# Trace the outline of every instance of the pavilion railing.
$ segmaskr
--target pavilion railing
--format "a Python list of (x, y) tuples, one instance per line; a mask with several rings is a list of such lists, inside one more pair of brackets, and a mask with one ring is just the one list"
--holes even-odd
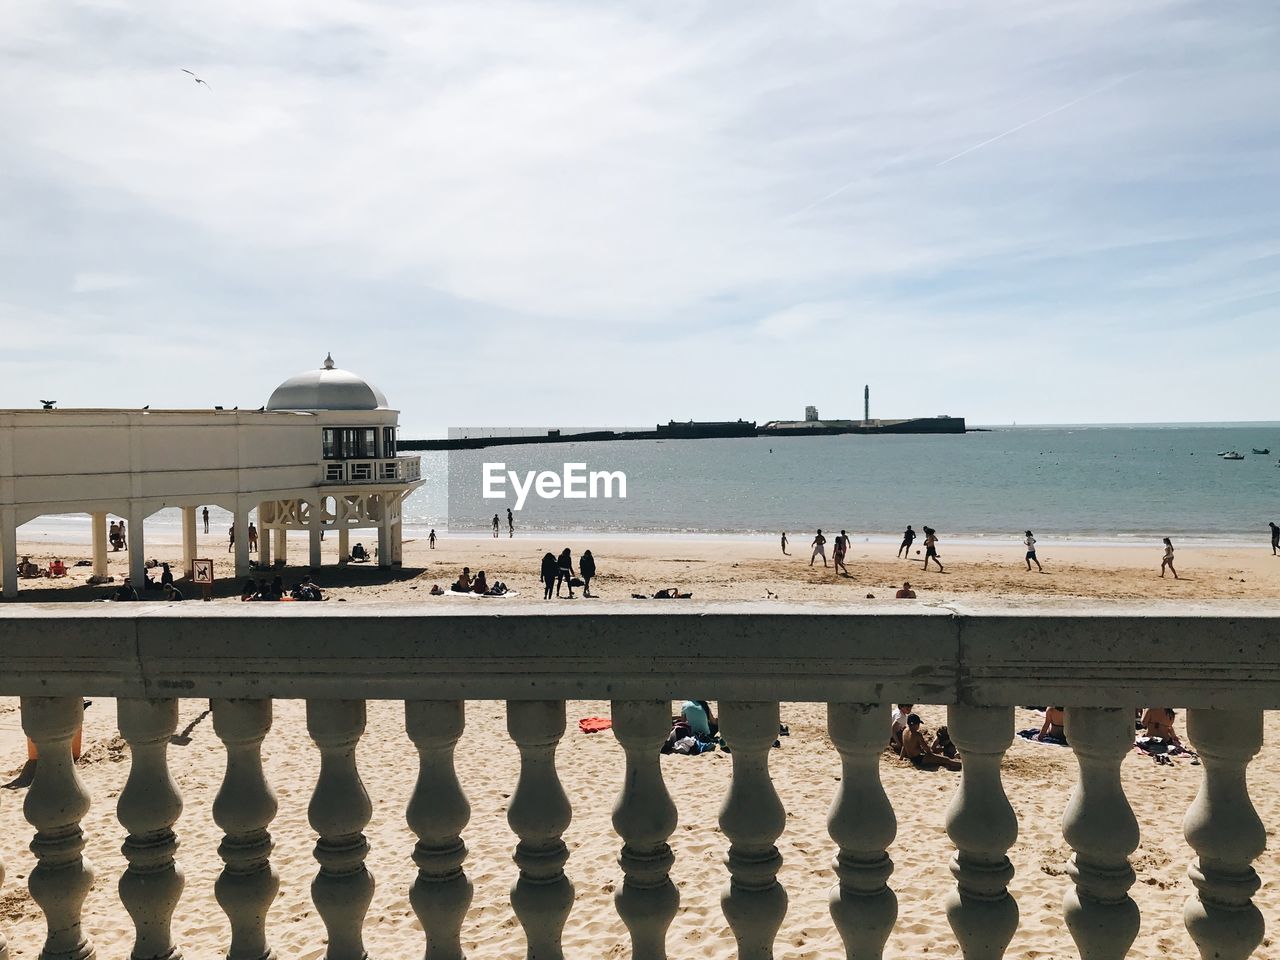
[(405, 455), (391, 458), (323, 461), (321, 465), (321, 483), (346, 483), (411, 482), (421, 478), (420, 456)]
[(574, 897), (563, 836), (573, 810), (556, 773), (555, 749), (565, 729), (565, 698), (607, 699), (627, 767), (612, 821), (620, 840), (617, 909), (640, 960), (661, 959), (680, 898), (670, 879), (676, 814), (658, 763), (674, 697), (692, 689), (719, 702), (721, 731), (732, 744), (732, 782), (720, 812), (729, 882), (721, 902), (741, 958), (770, 958), (787, 905), (777, 846), (787, 818), (767, 767), (783, 701), (824, 701), (843, 776), (829, 816), (834, 861), (830, 912), (848, 958), (879, 958), (898, 918), (888, 853), (897, 825), (878, 772), (890, 700), (948, 705), (949, 729), (965, 760), (946, 825), (954, 850), (947, 916), (966, 959), (1001, 958), (1019, 925), (1018, 908), (1008, 891), (1018, 824), (1001, 783), (1001, 760), (1013, 737), (1013, 703), (1063, 703), (1080, 774), (1062, 830), (1074, 852), (1064, 918), (1084, 960), (1124, 958), (1140, 927), (1130, 857), (1139, 842), (1137, 822), (1121, 787), (1120, 763), (1132, 744), (1134, 703), (1185, 704), (1188, 732), (1203, 762), (1201, 790), (1184, 818), (1195, 890), (1185, 907), (1186, 926), (1202, 957), (1244, 960), (1264, 939), (1253, 862), (1265, 848), (1265, 832), (1248, 796), (1244, 770), (1262, 743), (1262, 710), (1280, 706), (1280, 617), (1227, 610), (1189, 614), (1158, 607), (1083, 606), (1050, 610), (860, 608), (856, 611), (742, 604), (543, 613), (530, 606), (424, 612), (423, 605), (339, 610), (299, 606), (235, 608), (185, 605), (0, 607), (0, 694), (21, 696), (22, 725), (41, 757), (23, 810), (34, 831), (30, 894), (48, 921), (42, 958), (86, 958), (93, 952), (79, 915), (92, 880), (80, 828), (90, 801), (72, 763), (71, 741), (82, 719), (82, 695), (117, 696), (119, 729), (133, 760), (118, 806), (128, 864), (118, 890), (135, 930), (134, 958), (177, 957), (170, 926), (184, 884), (174, 862), (181, 800), (165, 759), (181, 697), (211, 698), (214, 730), (226, 748), (226, 769), (211, 813), (224, 835), (216, 896), (231, 925), (226, 955), (234, 960), (271, 956), (267, 913), (280, 885), (270, 859), (275, 800), (259, 755), (276, 698), (306, 698), (307, 729), (322, 758), (310, 808), (318, 868), (311, 894), (328, 933), (329, 960), (360, 960), (373, 880), (364, 867), (371, 808), (355, 758), (369, 698), (404, 700), (406, 733), (418, 751), (418, 778), (406, 816), (418, 839), (410, 901), (424, 929), (427, 959), (462, 958), (461, 930), (472, 896), (463, 841), (470, 810), (452, 760), (469, 699), (503, 699), (522, 768), (508, 809), (519, 876), (510, 896), (532, 959), (556, 958)]

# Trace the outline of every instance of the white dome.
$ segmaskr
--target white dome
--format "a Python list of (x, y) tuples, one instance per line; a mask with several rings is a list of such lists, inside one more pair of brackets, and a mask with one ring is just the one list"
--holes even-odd
[(306, 371), (288, 379), (273, 391), (266, 405), (266, 410), (375, 410), (388, 408), (386, 398), (380, 390), (354, 373), (336, 368), (330, 354), (321, 368)]

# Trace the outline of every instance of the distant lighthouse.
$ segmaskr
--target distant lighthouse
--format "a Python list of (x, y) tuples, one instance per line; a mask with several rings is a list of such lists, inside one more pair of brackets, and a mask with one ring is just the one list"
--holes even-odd
[(864, 422), (870, 422), (869, 409), (869, 385), (864, 385)]

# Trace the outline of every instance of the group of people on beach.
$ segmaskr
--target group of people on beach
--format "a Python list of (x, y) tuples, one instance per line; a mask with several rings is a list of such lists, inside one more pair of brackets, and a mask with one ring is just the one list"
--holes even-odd
[(291, 589), (286, 589), (282, 576), (276, 576), (269, 584), (265, 578), (255, 581), (252, 577), (245, 579), (240, 596), (241, 601), (279, 601), (283, 600), (304, 601), (322, 601), (326, 599), (320, 587), (313, 582), (309, 574), (305, 574)]
[(590, 550), (584, 551), (580, 559), (577, 572), (575, 573), (570, 547), (565, 547), (558, 557), (551, 552), (545, 553), (540, 566), (539, 578), (544, 587), (544, 599), (551, 600), (553, 588), (557, 598), (561, 597), (562, 587), (567, 587), (569, 599), (575, 599), (574, 586), (582, 587), (584, 597), (591, 598), (590, 584), (596, 573), (595, 560)]
[[(469, 567), (464, 566), (458, 578), (449, 588), (449, 592), (455, 593), (494, 597), (505, 596), (510, 590), (504, 582), (496, 580), (490, 585), (485, 570), (478, 571), (473, 578)], [(432, 595), (441, 595), (446, 592), (434, 584), (431, 591)]]
[[(256, 526), (253, 522), (249, 522), (247, 530), (247, 538), (249, 553), (257, 553), (259, 536)], [(233, 523), (228, 529), (228, 547), (227, 552), (230, 553), (234, 551), (235, 543), (235, 527)]]

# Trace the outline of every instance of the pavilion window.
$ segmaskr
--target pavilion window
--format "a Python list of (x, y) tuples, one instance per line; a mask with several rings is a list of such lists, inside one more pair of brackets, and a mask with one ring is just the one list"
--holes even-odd
[(364, 457), (373, 458), (377, 458), (377, 430), (373, 427), (361, 428), (361, 449), (360, 456)]
[(338, 430), (331, 428), (325, 428), (323, 431), (323, 459), (330, 460), (341, 459), (341, 450), (339, 434)]
[(396, 440), (394, 427), (383, 427), (382, 457), (387, 458), (391, 458), (396, 456)]

